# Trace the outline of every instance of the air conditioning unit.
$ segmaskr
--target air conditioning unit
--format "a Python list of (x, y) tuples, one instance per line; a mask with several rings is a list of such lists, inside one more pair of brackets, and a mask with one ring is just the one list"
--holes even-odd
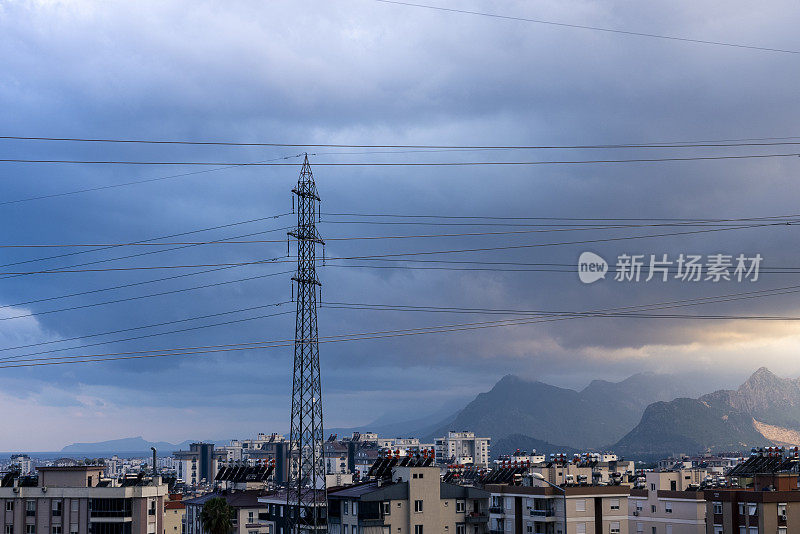
[(785, 514), (781, 514), (779, 517), (781, 520), (786, 521), (787, 519), (787, 514), (783, 513)]
[(19, 493), (19, 487), (15, 486), (12, 489), (13, 492), (15, 493)]
[(47, 488), (46, 486), (42, 486), (41, 489), (42, 492), (45, 493), (47, 492)]
[(633, 515), (635, 516), (639, 516), (639, 512), (638, 510), (634, 510)]

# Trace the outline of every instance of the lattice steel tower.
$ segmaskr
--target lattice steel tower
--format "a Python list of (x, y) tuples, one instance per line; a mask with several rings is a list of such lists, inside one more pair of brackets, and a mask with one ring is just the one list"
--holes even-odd
[(306, 153), (297, 185), (291, 192), (297, 197), (297, 227), (288, 234), (297, 241), (297, 270), (292, 279), (296, 287), (296, 324), (290, 434), (290, 462), (287, 488), (288, 534), (296, 534), (302, 531), (325, 533), (327, 528), (325, 473), (323, 442), (323, 417), (319, 357), (317, 321), (317, 288), (321, 286), (316, 274), (316, 244), (325, 245), (316, 228), (320, 200)]

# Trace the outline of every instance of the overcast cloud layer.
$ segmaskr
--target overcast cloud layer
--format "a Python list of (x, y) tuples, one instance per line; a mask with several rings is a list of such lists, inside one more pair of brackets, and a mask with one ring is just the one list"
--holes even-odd
[[(0, 1), (0, 135), (367, 144), (505, 145), (633, 143), (797, 136), (800, 55), (661, 40), (435, 11), (363, 0), (332, 1), (126, 2)], [(594, 378), (619, 379), (639, 371), (706, 374), (709, 388), (732, 385), (762, 364), (785, 376), (800, 374), (797, 352), (800, 328), (796, 322), (699, 321), (607, 318), (548, 322), (514, 327), (334, 344), (321, 346), (326, 426), (358, 426), (390, 412), (409, 419), (470, 398), (508, 373), (578, 388)], [(313, 167), (326, 213), (482, 215), (519, 217), (720, 218), (797, 214), (799, 158), (517, 167)], [(287, 429), (292, 351), (281, 348), (204, 356), (0, 370), (0, 449), (55, 450), (68, 443), (141, 435), (150, 440), (223, 439)], [(200, 271), (196, 269), (0, 276), (0, 349), (74, 338), (70, 341), (1, 352), (0, 358), (73, 346), (54, 355), (89, 354), (291, 338), (293, 303), (100, 337), (93, 334), (289, 301), (289, 273), (93, 307), (97, 303), (289, 271), (291, 262), (229, 269), (57, 300), (32, 301)], [(96, 243), (133, 241), (288, 213), (302, 149), (79, 144), (0, 141), (0, 158), (244, 162), (287, 157), (296, 167), (240, 167), (26, 202), (0, 204), (1, 243)], [(796, 274), (764, 273), (757, 283), (580, 283), (575, 273), (373, 269), (330, 264), (321, 269), (324, 302), (446, 306), (535, 310), (588, 310), (797, 285)], [(439, 2), (443, 5), (545, 20), (797, 50), (798, 5), (790, 1), (709, 3), (609, 1), (525, 2)], [(765, 267), (800, 267), (795, 225), (625, 241), (454, 254), (434, 259), (572, 264), (589, 249), (612, 261), (619, 254), (762, 254)], [(93, 265), (117, 267), (237, 262), (286, 256), (286, 243), (185, 247), (168, 252), (124, 248), (25, 262), (76, 251), (72, 249), (0, 249), (2, 272), (32, 271), (149, 253)], [(1, 202), (194, 172), (199, 168), (0, 164)], [(793, 146), (734, 149), (636, 149), (364, 154), (364, 149), (318, 149), (310, 162), (569, 160), (798, 152)], [(327, 256), (346, 256), (506, 246), (662, 233), (676, 229), (645, 228), (426, 239), (328, 241)], [(493, 316), (322, 309), (320, 336), (498, 319)], [(324, 215), (320, 230), (326, 238), (464, 232), (487, 227), (355, 224), (356, 217)], [(678, 313), (800, 316), (796, 293), (674, 310)], [(291, 215), (176, 238), (210, 240), (274, 230), (251, 238), (283, 240)], [(109, 341), (277, 313), (286, 314), (128, 341)]]

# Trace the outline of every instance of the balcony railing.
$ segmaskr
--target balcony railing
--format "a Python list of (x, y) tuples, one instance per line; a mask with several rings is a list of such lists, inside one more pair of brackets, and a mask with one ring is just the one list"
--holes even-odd
[(501, 505), (493, 505), (489, 507), (489, 511), (490, 513), (503, 514), (504, 512), (504, 507)]
[(530, 510), (530, 514), (531, 516), (540, 517), (549, 517), (553, 516), (553, 511), (551, 510), (536, 510), (532, 509)]
[(488, 514), (485, 514), (477, 512), (473, 512), (466, 515), (465, 518), (466, 523), (471, 524), (487, 523), (489, 519)]

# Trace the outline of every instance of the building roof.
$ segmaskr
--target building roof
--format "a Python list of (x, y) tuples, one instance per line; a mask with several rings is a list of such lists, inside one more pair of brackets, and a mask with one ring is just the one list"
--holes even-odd
[(261, 506), (258, 498), (264, 496), (264, 492), (257, 490), (247, 490), (243, 491), (219, 492), (209, 493), (196, 498), (183, 501), (186, 505), (203, 505), (209, 500), (220, 497), (225, 499), (230, 506), (237, 508), (256, 508)]
[(177, 500), (179, 501), (166, 501), (164, 504), (165, 509), (168, 510), (172, 510), (185, 509), (186, 505), (183, 501)]

